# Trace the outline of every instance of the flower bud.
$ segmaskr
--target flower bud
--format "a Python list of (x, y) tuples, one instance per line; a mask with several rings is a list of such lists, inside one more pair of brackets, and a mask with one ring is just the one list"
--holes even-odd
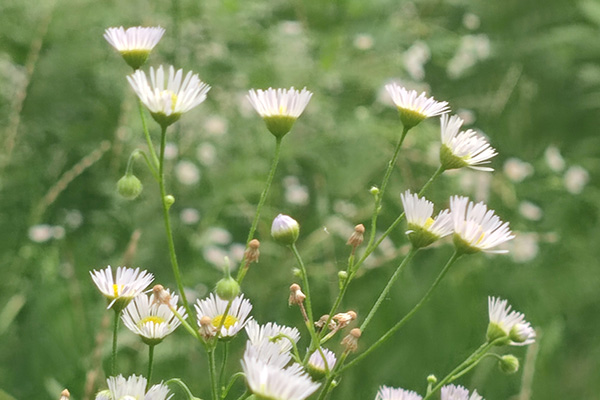
[(171, 296), (167, 290), (165, 290), (163, 286), (159, 284), (158, 284), (154, 286), (152, 290), (154, 295), (154, 302), (159, 304), (163, 304), (169, 307), (171, 306)]
[(376, 186), (372, 186), (374, 187), (371, 187), (370, 192), (373, 196), (377, 197), (378, 196), (380, 192), (379, 188), (376, 187)]
[(248, 244), (248, 246), (245, 252), (245, 259), (247, 263), (258, 262), (260, 253), (259, 251), (260, 243), (257, 239), (252, 239)]
[(359, 339), (361, 335), (361, 331), (359, 328), (355, 328), (350, 331), (350, 333), (342, 340), (341, 344), (346, 347), (346, 352), (354, 352), (357, 350), (358, 346), (358, 339)]
[(207, 316), (204, 316), (199, 320), (200, 324), (199, 332), (202, 337), (206, 340), (210, 339), (211, 337), (215, 336), (217, 329), (213, 324), (211, 318)]
[(128, 200), (132, 200), (139, 196), (143, 189), (143, 186), (141, 182), (135, 175), (131, 174), (125, 174), (117, 183), (117, 190), (119, 194), (124, 198)]
[(61, 395), (60, 400), (69, 400), (70, 398), (70, 392), (66, 389), (64, 389), (61, 393)]
[(233, 278), (231, 276), (227, 276), (217, 282), (215, 290), (216, 294), (223, 300), (228, 301), (232, 301), (240, 292), (240, 286), (238, 282)]
[(519, 368), (519, 361), (515, 356), (508, 354), (510, 355), (505, 355), (501, 357), (498, 364), (501, 371), (507, 374), (511, 374), (517, 372)]
[(363, 224), (360, 224), (355, 226), (353, 234), (350, 237), (347, 242), (347, 245), (349, 245), (356, 248), (362, 244), (364, 237), (365, 228)]
[(166, 195), (164, 199), (167, 206), (167, 208), (169, 208), (174, 204), (175, 200), (174, 196), (170, 195)]
[(283, 245), (291, 245), (295, 243), (298, 238), (299, 234), (299, 225), (297, 221), (287, 215), (279, 214), (274, 220), (272, 225), (271, 232), (273, 238), (279, 243)]
[[(314, 322), (315, 327), (317, 328), (317, 331), (321, 331), (329, 319), (329, 315), (328, 314), (324, 314), (326, 315), (321, 316), (318, 321)], [(331, 328), (329, 329), (334, 329), (332, 328)]]
[(427, 377), (427, 380), (428, 384), (435, 385), (437, 382), (437, 377), (435, 375), (431, 374)]
[(303, 303), (306, 298), (306, 295), (301, 291), (301, 287), (297, 284), (295, 283), (290, 286), (289, 306), (290, 305), (298, 305)]

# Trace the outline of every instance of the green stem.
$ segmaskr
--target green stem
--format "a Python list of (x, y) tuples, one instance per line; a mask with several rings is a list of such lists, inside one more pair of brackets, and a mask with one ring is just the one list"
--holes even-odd
[(159, 161), (157, 156), (150, 136), (145, 117), (143, 105), (140, 99), (138, 97), (138, 106), (142, 124), (144, 134), (148, 147), (152, 160), (154, 164), (155, 168), (159, 166)]
[[(269, 191), (276, 171), (280, 156), (282, 138), (276, 138), (275, 152), (274, 156), (266, 183), (258, 203), (256, 211), (246, 242), (246, 249), (250, 241), (254, 238), (254, 234), (256, 230), (262, 209), (266, 200)], [(238, 283), (241, 283), (244, 278), (247, 269), (243, 267), (245, 263), (245, 256), (241, 261), (237, 277)]]
[(398, 278), (400, 274), (403, 269), (414, 256), (418, 250), (411, 246), (411, 249), (407, 255), (400, 264), (388, 282), (378, 298), (376, 302), (360, 327), (361, 332), (365, 333), (364, 331), (383, 301), (387, 296), (392, 286)]
[(210, 376), (211, 384), (212, 400), (218, 400), (218, 390), (216, 370), (215, 354), (215, 349), (213, 348), (208, 350), (209, 373)]
[(155, 345), (148, 345), (149, 349), (148, 373), (147, 376), (147, 385), (146, 390), (148, 390), (151, 384), (152, 375), (153, 369), (154, 349)]
[(189, 324), (177, 310), (176, 307), (169, 306), (170, 309), (176, 317), (181, 323), (184, 328), (193, 336), (197, 339), (201, 339), (199, 335), (198, 331), (194, 330)]
[(346, 370), (356, 364), (367, 356), (386, 341), (400, 328), (413, 317), (416, 312), (421, 308), (430, 297), (433, 292), (437, 287), (451, 266), (462, 254), (455, 251), (442, 270), (432, 285), (428, 290), (420, 301), (414, 306), (412, 310), (390, 329), (379, 339), (364, 352), (342, 368), (340, 369), (340, 373)]
[(159, 182), (158, 172), (157, 172), (155, 167), (154, 166), (151, 162), (147, 155), (144, 151), (139, 151), (139, 152), (143, 157), (152, 175), (156, 181), (157, 182)]
[(435, 172), (421, 189), (418, 194), (419, 197), (422, 197), (430, 185), (445, 171), (444, 167), (440, 165), (440, 166)]
[(223, 357), (222, 364), (220, 370), (218, 383), (221, 388), (223, 385), (224, 374), (228, 357), (229, 349), (229, 342), (225, 342), (223, 348)]
[(321, 391), (317, 400), (325, 400), (332, 388), (332, 383), (335, 377), (338, 376), (341, 371), (339, 371), (339, 366), (343, 365), (348, 355), (348, 351), (344, 351), (337, 362), (333, 372), (328, 376), (324, 385)]
[(237, 400), (243, 400), (249, 397), (250, 395), (249, 391), (247, 389), (243, 394), (239, 396)]
[(277, 341), (280, 339), (284, 339), (288, 340), (292, 347), (292, 353), (294, 360), (302, 365), (302, 361), (300, 357), (296, 342), (288, 335), (281, 333), (279, 333), (279, 334), (273, 337), (269, 338), (270, 341)]
[(113, 337), (112, 346), (111, 369), (111, 376), (116, 376), (116, 368), (117, 346), (118, 328), (120, 316), (120, 311), (115, 311), (115, 315), (113, 327)]
[(186, 395), (188, 400), (193, 400), (197, 398), (192, 394), (190, 390), (181, 379), (177, 378), (173, 378), (171, 379), (170, 379), (165, 382), (167, 385), (175, 383), (176, 384), (184, 391)]
[(171, 263), (174, 276), (185, 308), (189, 318), (193, 315), (190, 306), (186, 297), (177, 260), (169, 214), (169, 205), (166, 199), (167, 196), (165, 187), (164, 170), (164, 156), (166, 144), (166, 133), (167, 127), (163, 125), (161, 133), (161, 140), (159, 166), (159, 182), (160, 192), (163, 209), (163, 214)]
[(222, 391), (221, 395), (221, 399), (225, 399), (227, 396), (233, 385), (237, 379), (244, 376), (245, 375), (241, 372), (240, 372), (233, 374), (226, 388)]

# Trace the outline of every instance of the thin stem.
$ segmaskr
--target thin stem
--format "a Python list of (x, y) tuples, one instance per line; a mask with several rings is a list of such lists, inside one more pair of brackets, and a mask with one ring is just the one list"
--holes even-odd
[(113, 339), (112, 346), (111, 369), (111, 376), (116, 376), (116, 368), (117, 346), (118, 328), (120, 317), (120, 311), (115, 311), (115, 315), (113, 327)]
[(223, 385), (224, 374), (228, 357), (229, 349), (229, 342), (225, 342), (223, 348), (223, 356), (222, 363), (219, 375), (219, 379), (218, 383), (221, 388)]
[(418, 194), (419, 197), (423, 196), (423, 195), (430, 185), (445, 171), (444, 167), (441, 164), (440, 166), (435, 172), (421, 189)]
[[(250, 241), (254, 238), (254, 234), (257, 228), (260, 215), (268, 194), (276, 171), (280, 156), (282, 138), (276, 138), (275, 152), (274, 156), (266, 183), (258, 203), (256, 211), (246, 242), (246, 249)], [(246, 269), (242, 268), (246, 259), (242, 259), (237, 277), (238, 283), (241, 283), (245, 275)]]
[(151, 162), (147, 155), (144, 151), (139, 151), (139, 153), (143, 156), (144, 160), (156, 182), (159, 182), (158, 172), (157, 171), (153, 164)]
[(170, 306), (170, 309), (176, 317), (181, 323), (182, 325), (191, 335), (200, 340), (200, 337), (198, 331), (194, 330), (189, 324), (177, 310), (176, 307)]
[(196, 399), (193, 395), (190, 390), (181, 379), (177, 378), (173, 378), (168, 380), (165, 382), (167, 385), (174, 383), (175, 383), (180, 386), (185, 393), (187, 397), (188, 400), (192, 400)]
[(213, 348), (208, 350), (209, 373), (210, 375), (211, 384), (212, 400), (218, 400), (218, 391), (216, 371), (215, 353), (214, 355), (215, 349)]
[(348, 351), (344, 351), (337, 362), (333, 372), (328, 376), (322, 390), (321, 391), (317, 400), (325, 400), (327, 396), (332, 388), (332, 383), (337, 375), (342, 372), (338, 369), (345, 361), (348, 355)]
[(296, 342), (290, 336), (283, 333), (279, 333), (279, 334), (273, 337), (269, 338), (270, 341), (276, 342), (280, 339), (285, 339), (289, 341), (292, 347), (292, 354), (294, 358), (298, 363), (302, 363), (297, 346)]
[(148, 345), (149, 349), (148, 374), (147, 372), (147, 384), (146, 391), (150, 387), (153, 369), (154, 349), (155, 345)]
[(171, 263), (174, 276), (185, 308), (189, 318), (193, 315), (186, 297), (181, 277), (176, 255), (169, 214), (169, 210), (170, 204), (167, 203), (164, 174), (164, 156), (166, 144), (166, 131), (167, 127), (163, 125), (161, 133), (161, 140), (159, 166), (159, 183), (162, 206), (163, 206), (163, 214)]
[(238, 372), (231, 376), (231, 377), (228, 384), (224, 389), (221, 394), (221, 399), (225, 399), (227, 396), (233, 385), (237, 379), (244, 376), (244, 372)]
[(250, 395), (249, 391), (246, 388), (246, 390), (243, 394), (239, 396), (237, 400), (243, 400), (249, 397)]
[(340, 373), (354, 365), (364, 358), (386, 341), (400, 328), (413, 317), (416, 312), (421, 308), (430, 297), (433, 292), (437, 287), (451, 266), (462, 254), (455, 251), (442, 270), (432, 285), (428, 290), (420, 301), (415, 305), (411, 311), (407, 314), (397, 323), (391, 328), (379, 339), (364, 352), (342, 368), (340, 369)]
[(361, 332), (365, 333), (364, 331), (383, 301), (387, 296), (391, 288), (398, 278), (400, 274), (403, 269), (414, 256), (418, 250), (411, 246), (411, 249), (407, 255), (400, 264), (388, 282), (378, 298), (376, 302), (360, 327)]
[(144, 134), (148, 147), (152, 160), (154, 164), (155, 168), (159, 166), (159, 160), (157, 156), (150, 136), (145, 117), (143, 105), (140, 99), (138, 97), (138, 106), (142, 124)]

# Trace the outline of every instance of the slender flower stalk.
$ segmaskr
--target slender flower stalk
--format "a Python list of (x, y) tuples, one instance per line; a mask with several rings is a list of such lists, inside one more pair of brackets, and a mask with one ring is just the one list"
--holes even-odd
[(492, 168), (481, 166), (489, 163), (491, 159), (498, 153), (490, 145), (487, 140), (470, 129), (458, 132), (464, 122), (460, 117), (454, 115), (450, 117), (446, 114), (441, 116), (441, 136), (442, 144), (440, 152), (440, 161), (443, 168), (447, 170), (468, 167), (472, 169), (483, 171), (493, 171)]

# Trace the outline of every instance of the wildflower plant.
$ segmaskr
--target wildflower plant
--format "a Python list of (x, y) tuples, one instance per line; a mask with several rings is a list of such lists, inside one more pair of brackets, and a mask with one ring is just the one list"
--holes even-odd
[[(314, 311), (310, 286), (312, 277), (296, 244), (304, 240), (299, 221), (282, 213), (261, 218), (278, 165), (283, 138), (289, 134), (314, 94), (308, 90), (285, 89), (249, 90), (247, 99), (275, 138), (275, 148), (270, 170), (249, 227), (243, 255), (235, 278), (231, 275), (227, 258), (222, 279), (209, 285), (216, 289), (190, 307), (177, 257), (170, 213), (176, 195), (168, 192), (165, 154), (167, 129), (206, 100), (210, 86), (201, 81), (198, 74), (180, 69), (150, 66), (148, 75), (138, 68), (126, 79), (138, 97), (147, 149), (137, 149), (131, 154), (125, 173), (128, 181), (119, 183), (119, 192), (128, 199), (136, 199), (143, 184), (137, 179), (130, 179), (134, 162), (142, 157), (157, 185), (173, 277), (177, 285), (177, 295), (156, 284), (150, 295), (143, 292), (152, 280), (152, 273), (120, 267), (114, 279), (110, 268), (91, 272), (92, 278), (118, 316), (124, 310), (122, 318), (126, 327), (150, 347), (147, 376), (116, 377), (116, 348), (117, 326), (115, 322), (111, 372), (105, 389), (96, 398), (161, 400), (170, 398), (168, 385), (179, 385), (189, 399), (198, 399), (181, 379), (174, 378), (164, 383), (152, 382), (153, 347), (179, 327), (192, 337), (197, 347), (190, 351), (204, 351), (208, 364), (207, 372), (211, 393), (201, 397), (216, 400), (256, 398), (266, 400), (303, 400), (312, 396), (319, 400), (328, 399), (345, 372), (363, 360), (392, 337), (422, 309), (454, 265), (461, 257), (480, 253), (506, 253), (500, 246), (514, 238), (509, 225), (484, 203), (475, 203), (458, 194), (448, 198), (449, 208), (434, 214), (435, 205), (424, 197), (425, 192), (445, 170), (466, 167), (490, 173), (489, 163), (496, 152), (485, 139), (471, 130), (461, 131), (463, 120), (456, 116), (448, 117), (449, 104), (393, 83), (385, 87), (399, 113), (401, 129), (380, 185), (370, 188), (374, 205), (369, 221), (359, 221), (347, 241), (349, 248), (347, 261), (337, 274), (339, 291), (326, 310)], [(482, 343), (471, 355), (440, 379), (430, 375), (418, 391), (382, 386), (375, 396), (376, 400), (424, 400), (440, 396), (445, 400), (482, 400), (480, 394), (453, 383), (488, 357), (497, 357), (501, 370), (512, 373), (518, 369), (518, 359), (512, 355), (499, 356), (492, 351), (499, 346), (532, 344), (536, 333), (522, 314), (511, 310), (506, 300), (489, 297), (489, 329), (481, 333)], [(251, 265), (271, 256), (271, 249), (259, 258), (261, 242), (255, 236), (259, 222), (268, 224), (271, 219), (271, 236), (259, 239), (279, 243), (296, 265), (289, 288), (288, 305), (298, 310), (299, 327), (289, 327), (272, 320), (261, 325), (254, 319), (252, 301), (244, 292), (244, 277), (254, 272)], [(435, 243), (441, 247), (453, 243), (454, 252), (418, 302), (392, 324), (387, 331), (371, 342), (362, 339), (393, 287), (397, 286), (403, 270), (408, 267), (416, 253)], [(418, 192), (405, 188), (400, 196), (390, 196), (388, 190), (405, 137), (424, 120), (440, 117), (442, 143), (439, 168)], [(375, 303), (360, 308), (361, 313), (340, 307), (348, 294), (361, 288), (351, 285), (369, 257), (406, 218), (405, 232), (411, 248), (406, 255), (395, 260), (397, 267), (382, 286)], [(106, 34), (107, 39), (119, 52), (152, 50), (163, 33), (156, 28), (125, 30), (111, 27)], [(380, 234), (379, 215), (385, 212), (383, 198), (401, 204), (404, 211)], [(226, 379), (231, 365), (228, 361), (230, 342), (246, 340), (243, 355), (237, 354), (236, 370)], [(158, 125), (160, 140), (157, 151), (145, 117), (146, 110)], [(304, 351), (299, 351), (300, 340), (309, 342)], [(222, 348), (222, 358), (215, 355)], [(270, 272), (260, 271), (266, 278)], [(272, 300), (285, 302), (285, 298)]]

